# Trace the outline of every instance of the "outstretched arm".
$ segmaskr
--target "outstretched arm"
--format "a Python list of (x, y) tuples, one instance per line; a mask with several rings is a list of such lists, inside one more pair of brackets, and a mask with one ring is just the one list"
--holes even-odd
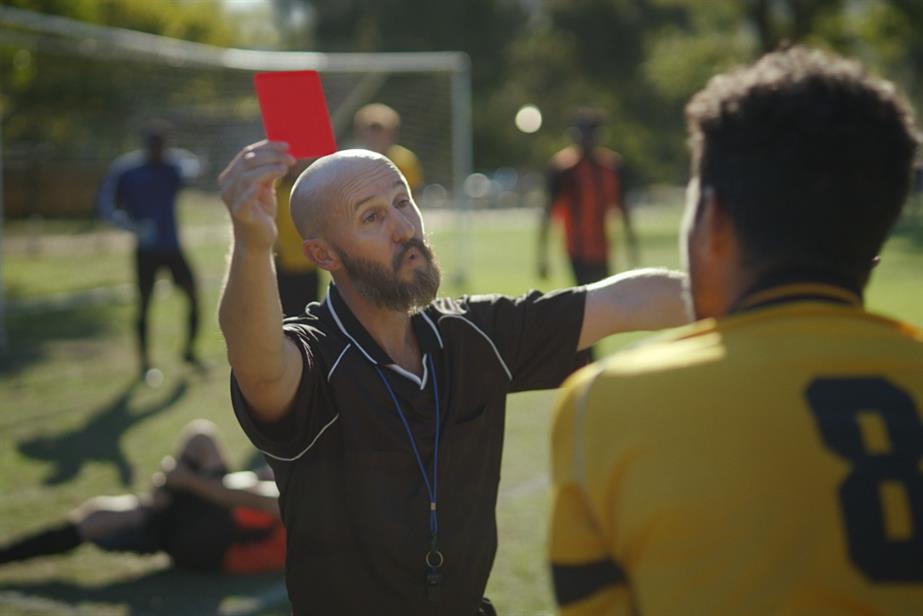
[(181, 464), (177, 464), (173, 469), (165, 473), (163, 481), (167, 488), (188, 492), (217, 505), (229, 508), (236, 507), (246, 507), (266, 512), (277, 517), (280, 515), (278, 507), (278, 490), (274, 482), (258, 479), (255, 473), (248, 471), (232, 473), (220, 478), (207, 477), (187, 469)]
[(604, 337), (621, 332), (662, 329), (684, 324), (689, 321), (684, 299), (685, 274), (661, 269), (646, 268), (625, 272), (588, 285), (583, 324), (578, 345), (578, 351), (588, 348)]
[(287, 414), (301, 378), (303, 366), (299, 350), (284, 334), (282, 328), (282, 312), (275, 275), (272, 253), (277, 234), (273, 183), (284, 175), (294, 162), (284, 143), (262, 141), (244, 148), (219, 176), (221, 194), (231, 216), (233, 228), (233, 241), (226, 279), (219, 305), (219, 323), (226, 342), (228, 359), (241, 390), (257, 420), (268, 422), (278, 421)]

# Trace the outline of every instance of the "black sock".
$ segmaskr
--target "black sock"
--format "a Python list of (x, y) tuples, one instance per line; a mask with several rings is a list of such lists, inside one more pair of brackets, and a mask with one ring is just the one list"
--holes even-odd
[(19, 540), (8, 546), (0, 548), (0, 564), (28, 559), (33, 557), (67, 552), (79, 546), (83, 541), (76, 525), (70, 522), (44, 530)]

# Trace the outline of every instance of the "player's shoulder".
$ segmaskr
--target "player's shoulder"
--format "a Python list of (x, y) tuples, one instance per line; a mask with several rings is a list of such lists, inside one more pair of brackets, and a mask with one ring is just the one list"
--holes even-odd
[(898, 361), (923, 362), (923, 331), (909, 324), (855, 308), (813, 303), (792, 304), (734, 315), (717, 320), (706, 319), (657, 335), (632, 348), (615, 354), (600, 362), (598, 376), (593, 386), (604, 396), (641, 397), (649, 400), (675, 398), (677, 391), (701, 390), (712, 382), (719, 390), (745, 386), (752, 374), (782, 364), (794, 345), (818, 355), (837, 353), (856, 353), (863, 349), (865, 354), (887, 355)]
[(594, 151), (594, 158), (597, 163), (605, 167), (613, 169), (618, 169), (622, 163), (622, 158), (620, 154), (613, 150), (605, 147), (599, 146)]
[(768, 341), (774, 341), (778, 344), (792, 340), (805, 347), (829, 353), (832, 347), (862, 356), (872, 349), (884, 350), (895, 357), (899, 354), (923, 358), (923, 330), (909, 323), (853, 305), (843, 305), (817, 301), (797, 301), (751, 310), (721, 320), (721, 328), (728, 335), (747, 342), (760, 341), (760, 345), (771, 346)]
[(618, 352), (575, 373), (564, 383), (562, 394), (565, 406), (569, 403), (581, 405), (594, 413), (618, 413), (624, 415), (643, 415), (648, 408), (676, 401), (677, 392), (688, 390), (690, 384), (700, 385), (704, 380), (720, 380), (720, 372), (726, 369), (723, 334), (716, 321), (709, 319), (691, 324), (648, 339), (629, 349)]
[(388, 150), (388, 157), (396, 156), (402, 158), (416, 160), (417, 158), (416, 154), (410, 149), (405, 146), (398, 144), (393, 144)]
[(109, 175), (124, 175), (137, 169), (143, 166), (145, 160), (145, 156), (143, 150), (135, 150), (119, 156), (111, 164), (109, 170)]
[(575, 145), (570, 145), (556, 152), (551, 158), (549, 164), (549, 168), (553, 171), (561, 172), (575, 167), (580, 160), (580, 154), (578, 149)]
[(630, 378), (656, 375), (661, 378), (667, 374), (700, 369), (711, 365), (723, 356), (722, 352), (725, 334), (721, 323), (713, 319), (705, 319), (652, 336), (638, 344), (604, 359), (600, 363), (602, 374), (616, 378)]

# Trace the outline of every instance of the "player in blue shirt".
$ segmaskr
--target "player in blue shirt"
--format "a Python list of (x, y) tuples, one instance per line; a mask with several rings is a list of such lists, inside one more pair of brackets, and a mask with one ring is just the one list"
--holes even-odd
[(156, 276), (161, 269), (169, 270), (176, 286), (186, 295), (188, 302), (186, 342), (183, 351), (183, 360), (200, 368), (202, 366), (194, 351), (194, 343), (198, 330), (198, 305), (195, 278), (181, 247), (176, 221), (176, 198), (184, 183), (198, 173), (198, 161), (189, 151), (166, 147), (168, 130), (165, 124), (155, 123), (148, 126), (142, 133), (144, 149), (126, 154), (114, 162), (100, 188), (97, 205), (102, 216), (117, 226), (133, 232), (136, 237), (136, 267), (139, 307), (136, 325), (141, 374), (143, 379), (150, 369), (147, 316)]

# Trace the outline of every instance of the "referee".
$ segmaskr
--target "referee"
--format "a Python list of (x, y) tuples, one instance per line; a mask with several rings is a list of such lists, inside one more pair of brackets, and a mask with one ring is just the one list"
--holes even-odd
[(333, 278), (324, 302), (310, 304), (305, 314), (284, 321), (273, 272), (272, 247), (276, 237), (272, 185), (294, 162), (283, 143), (261, 142), (242, 149), (218, 179), (232, 219), (234, 240), (219, 316), (232, 370), (232, 402), (241, 426), (274, 468), (288, 537), (287, 586), (295, 614), (429, 614), (469, 616), (494, 613), (483, 595), (496, 549), (497, 533), (495, 513), (508, 392), (556, 387), (577, 365), (577, 351), (614, 332), (675, 326), (686, 320), (681, 294), (683, 276), (654, 269), (629, 273), (590, 285), (543, 295), (535, 291), (517, 298), (491, 295), (436, 300), (441, 276), (406, 179), (387, 157), (367, 150), (347, 150), (319, 159), (299, 177), (291, 197), (292, 218), (304, 240), (304, 252)]

